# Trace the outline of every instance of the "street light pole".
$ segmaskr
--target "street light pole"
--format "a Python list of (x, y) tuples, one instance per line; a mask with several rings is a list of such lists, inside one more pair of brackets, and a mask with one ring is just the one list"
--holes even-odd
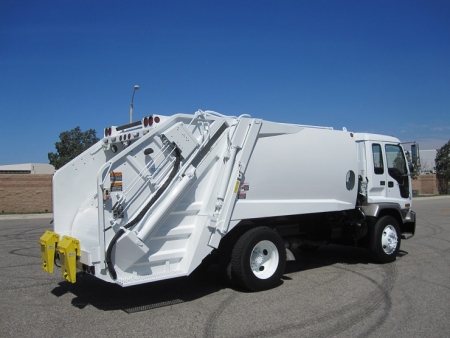
[(130, 105), (130, 123), (132, 123), (133, 117), (133, 105), (134, 97), (136, 90), (140, 89), (138, 85), (135, 85), (133, 91), (132, 97)]

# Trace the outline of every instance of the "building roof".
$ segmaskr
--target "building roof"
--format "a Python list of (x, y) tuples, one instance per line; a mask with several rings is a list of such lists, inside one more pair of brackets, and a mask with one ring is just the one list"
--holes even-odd
[(35, 163), (27, 163), (23, 164), (0, 165), (0, 174), (54, 174), (55, 170), (54, 166), (49, 164)]

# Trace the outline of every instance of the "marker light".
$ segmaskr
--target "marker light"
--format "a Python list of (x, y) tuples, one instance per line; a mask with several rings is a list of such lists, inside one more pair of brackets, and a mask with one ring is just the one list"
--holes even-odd
[(147, 116), (149, 117), (145, 117), (143, 121), (144, 126), (145, 128), (148, 127), (152, 126), (153, 122), (153, 117), (151, 116)]

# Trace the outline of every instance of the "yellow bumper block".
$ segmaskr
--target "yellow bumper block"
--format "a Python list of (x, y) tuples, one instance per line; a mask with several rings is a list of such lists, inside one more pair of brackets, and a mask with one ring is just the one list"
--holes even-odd
[(58, 251), (61, 264), (61, 267), (64, 279), (69, 282), (74, 283), (76, 282), (77, 260), (81, 253), (80, 241), (75, 238), (67, 236), (63, 236), (62, 240), (58, 243), (57, 250)]
[(48, 273), (53, 273), (54, 268), (55, 254), (56, 247), (59, 241), (59, 236), (57, 233), (50, 231), (46, 231), (40, 238), (41, 253), (42, 269)]

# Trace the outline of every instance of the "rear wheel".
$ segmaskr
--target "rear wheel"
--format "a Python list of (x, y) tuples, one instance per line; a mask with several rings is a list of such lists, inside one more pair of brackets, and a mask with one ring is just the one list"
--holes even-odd
[(374, 259), (379, 262), (383, 263), (387, 263), (395, 261), (400, 248), (401, 240), (399, 227), (397, 221), (391, 216), (384, 216), (378, 220), (372, 230), (371, 247), (371, 252)]
[(233, 249), (231, 257), (231, 270), (232, 278), (241, 286), (253, 291), (259, 291), (269, 289), (279, 285), (286, 263), (286, 252), (283, 240), (275, 231), (267, 227), (259, 227), (250, 230), (242, 235), (236, 243)]

